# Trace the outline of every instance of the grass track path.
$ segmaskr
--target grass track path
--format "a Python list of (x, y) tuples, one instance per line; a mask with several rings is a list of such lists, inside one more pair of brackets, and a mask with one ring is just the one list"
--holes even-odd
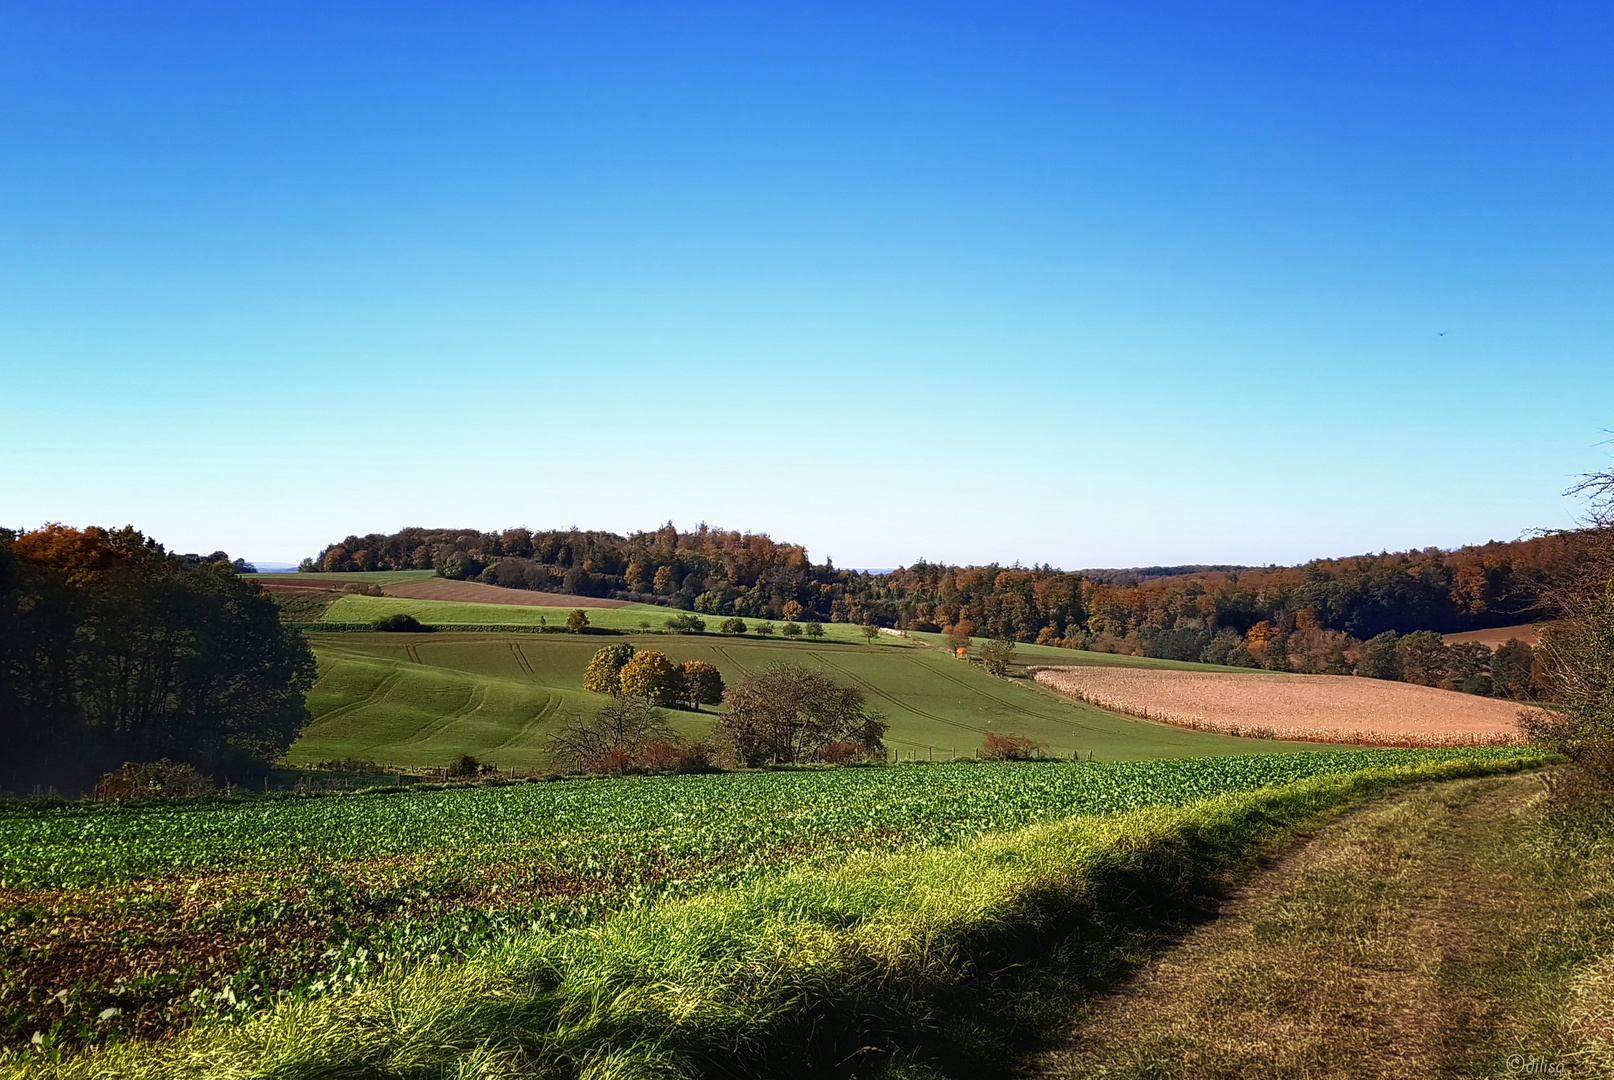
[(1557, 928), (1574, 918), (1532, 870), (1530, 809), (1543, 792), (1540, 776), (1527, 774), (1429, 784), (1380, 796), (1337, 819), (1255, 878), (1225, 904), (1219, 917), (1193, 933), (1113, 995), (1095, 1004), (1064, 1047), (1038, 1058), (1025, 1077), (1457, 1077), (1509, 1075), (1509, 1055), (1545, 1061), (1574, 1051), (1562, 1042), (1556, 991), (1573, 970)]

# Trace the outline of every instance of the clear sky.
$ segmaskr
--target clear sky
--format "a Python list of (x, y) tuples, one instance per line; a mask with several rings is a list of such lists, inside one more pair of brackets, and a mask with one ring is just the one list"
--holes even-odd
[(1323, 555), (1501, 539), (1570, 522), (1573, 475), (1610, 466), (1614, 403), (1614, 7), (1601, 3), (755, 4), (63, 3), (0, 5), (0, 522), (136, 525), (173, 547), (292, 562), (349, 533), (422, 526), (652, 528), (664, 521), (766, 531), (848, 566), (1017, 560), (1075, 567), (1190, 562), (1292, 562)]

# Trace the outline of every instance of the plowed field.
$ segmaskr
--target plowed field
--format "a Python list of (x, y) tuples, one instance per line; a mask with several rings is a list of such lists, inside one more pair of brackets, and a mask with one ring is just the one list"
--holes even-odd
[(625, 601), (506, 588), (465, 581), (435, 578), (384, 585), (384, 595), (404, 598), (544, 607), (577, 608), (618, 608), (627, 606)]
[(1524, 741), (1517, 724), (1518, 703), (1403, 683), (1347, 676), (1201, 672), (1083, 667), (1042, 669), (1034, 676), (1043, 685), (1098, 706), (1118, 712), (1198, 730), (1258, 738), (1401, 747), (1434, 747), (1519, 744)]

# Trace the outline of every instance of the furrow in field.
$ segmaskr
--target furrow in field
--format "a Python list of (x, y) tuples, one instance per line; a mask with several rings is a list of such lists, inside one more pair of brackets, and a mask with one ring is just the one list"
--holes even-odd
[(551, 694), (546, 699), (544, 704), (522, 728), (500, 743), (493, 747), (494, 751), (514, 746), (526, 744), (537, 729), (554, 715), (560, 709), (560, 697)]
[(437, 735), (449, 727), (456, 721), (478, 710), (485, 700), (486, 690), (484, 684), (476, 683), (471, 686), (465, 702), (461, 705), (433, 722), (425, 725), (406, 741), (410, 743), (418, 743), (429, 742)]
[(947, 718), (920, 708), (910, 702), (906, 702), (888, 693), (873, 683), (817, 652), (810, 654), (827, 666), (840, 672), (857, 683), (868, 692), (902, 710), (943, 725), (980, 734), (988, 734), (990, 729)]
[(374, 688), (362, 699), (333, 709), (314, 719), (314, 723), (321, 724), (331, 720), (340, 718), (369, 705), (375, 704), (384, 699), (386, 695), (402, 676), (402, 669), (395, 669), (388, 675), (379, 680)]

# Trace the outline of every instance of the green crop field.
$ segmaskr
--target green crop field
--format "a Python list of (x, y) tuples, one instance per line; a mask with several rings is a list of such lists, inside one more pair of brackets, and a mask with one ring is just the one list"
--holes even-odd
[[(320, 679), (308, 700), (314, 720), (287, 758), (292, 765), (353, 758), (406, 767), (441, 766), (462, 752), (505, 768), (541, 768), (547, 764), (545, 742), (558, 725), (596, 712), (608, 699), (581, 690), (583, 672), (593, 651), (616, 638), (586, 635), (439, 632), (432, 634), (347, 633), (310, 635), (320, 662)], [(946, 759), (973, 754), (991, 732), (1034, 738), (1052, 755), (1090, 754), (1099, 759), (1247, 753), (1298, 749), (1298, 744), (1237, 739), (1121, 717), (1079, 702), (1058, 698), (1026, 678), (996, 679), (940, 648), (883, 634), (874, 644), (685, 634), (628, 635), (637, 647), (663, 651), (676, 661), (701, 660), (717, 665), (730, 683), (776, 662), (792, 662), (822, 668), (839, 681), (860, 688), (892, 724), (886, 744), (904, 757)], [(1021, 645), (1022, 659), (1031, 662), (1138, 662), (1133, 658)], [(674, 727), (689, 738), (702, 736), (713, 723), (712, 713), (673, 712)], [(344, 597), (336, 607), (354, 601), (378, 602), (377, 598)], [(486, 609), (496, 605), (448, 605)], [(511, 607), (512, 613), (543, 610)]]
[[(461, 625), (564, 626), (572, 607), (539, 607), (522, 605), (345, 595), (328, 608), (320, 621), (335, 623), (369, 623), (393, 614), (408, 613), (427, 625)], [(665, 631), (668, 618), (692, 614), (678, 609), (646, 604), (629, 604), (615, 608), (586, 608), (590, 627), (624, 632)], [(861, 627), (848, 624), (821, 624), (826, 636), (820, 640), (863, 641)], [(703, 615), (708, 631), (715, 632), (724, 616)], [(742, 620), (753, 630), (762, 620), (750, 618)], [(785, 624), (775, 620), (776, 629)]]
[(1511, 768), (1520, 750), (1322, 751), (1284, 755), (1123, 763), (966, 764), (515, 784), (336, 796), (268, 797), (156, 806), (92, 804), (0, 808), (0, 1040), (7, 1050), (36, 1054), (127, 1035), (160, 1035), (199, 1016), (249, 1015), (267, 1007), (359, 990), (376, 975), (476, 957), (511, 937), (558, 940), (618, 924), (623, 915), (705, 896), (732, 895), (800, 868), (815, 867), (814, 881), (850, 859), (949, 847), (1046, 823), (1197, 805), (1234, 792), (1282, 791), (1312, 779), (1365, 775), (1362, 770)]

